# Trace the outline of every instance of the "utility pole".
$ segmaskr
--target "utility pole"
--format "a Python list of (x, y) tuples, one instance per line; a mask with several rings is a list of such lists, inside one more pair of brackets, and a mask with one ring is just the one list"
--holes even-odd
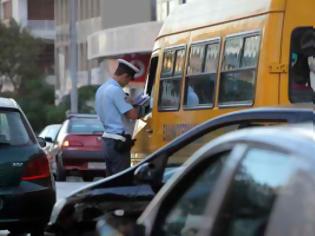
[(156, 12), (157, 6), (156, 7), (157, 3), (157, 0), (151, 0), (151, 21), (157, 21), (157, 16)]
[(72, 84), (71, 93), (71, 100), (70, 98), (71, 106), (71, 113), (77, 113), (78, 111), (78, 100), (77, 79), (77, 46), (76, 48), (77, 42), (77, 32), (76, 28), (77, 12), (77, 0), (69, 0), (69, 19), (70, 17), (69, 26), (69, 60), (70, 60), (69, 64), (70, 76)]

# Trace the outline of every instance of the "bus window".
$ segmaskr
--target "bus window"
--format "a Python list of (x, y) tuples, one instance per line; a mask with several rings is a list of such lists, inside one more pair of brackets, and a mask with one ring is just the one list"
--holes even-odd
[(181, 80), (182, 74), (185, 58), (185, 48), (178, 48), (174, 49), (169, 49), (164, 52), (164, 58), (162, 72), (160, 80), (159, 103), (159, 111), (177, 110), (179, 109), (180, 93)]
[(221, 76), (219, 94), (219, 105), (252, 105), (254, 98), (256, 76), (260, 43), (260, 36), (256, 35), (245, 35), (243, 36), (232, 37), (226, 39), (223, 62), (221, 72)]
[(164, 56), (163, 66), (162, 71), (162, 76), (164, 77), (172, 75), (172, 71), (174, 62), (174, 55), (175, 51), (171, 50), (167, 50), (169, 51), (165, 51)]
[(315, 85), (315, 64), (314, 60), (315, 56), (315, 30), (311, 27), (302, 27), (294, 30), (291, 37), (291, 46), (289, 80), (290, 87), (289, 92), (291, 102), (295, 103), (304, 102), (310, 102), (314, 99)]
[(217, 71), (219, 52), (219, 42), (215, 42), (210, 44), (200, 44), (191, 46), (189, 61), (189, 66), (187, 72), (185, 92), (184, 103), (185, 108), (194, 108), (206, 106), (206, 107), (210, 107), (213, 105), (214, 91), (214, 85)]

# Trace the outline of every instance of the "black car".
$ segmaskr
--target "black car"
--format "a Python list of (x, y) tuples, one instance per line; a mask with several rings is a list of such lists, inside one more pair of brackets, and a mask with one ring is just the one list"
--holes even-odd
[(165, 236), (197, 235), (202, 236), (226, 235), (233, 236), (255, 236), (266, 235), (270, 236), (289, 235), (300, 235), (311, 236), (315, 234), (315, 207), (314, 203), (315, 181), (315, 134), (314, 123), (299, 126), (258, 128), (242, 130), (230, 133), (210, 142), (196, 152), (184, 166), (183, 171), (169, 181), (159, 192), (140, 217), (136, 225), (128, 225), (123, 222), (121, 215), (107, 214), (98, 222), (98, 236), (108, 235)]
[(48, 154), (53, 161), (52, 166), (57, 181), (65, 181), (67, 176), (71, 175), (80, 176), (86, 181), (91, 181), (95, 177), (105, 177), (106, 175), (105, 169), (106, 169), (104, 157), (103, 143), (101, 137), (104, 130), (103, 126), (97, 115), (93, 114), (69, 114), (67, 118), (63, 123), (51, 148), (49, 149)]
[(181, 166), (197, 149), (215, 137), (234, 130), (252, 126), (262, 126), (278, 124), (296, 123), (314, 120), (315, 115), (313, 109), (275, 108), (259, 108), (255, 109), (245, 110), (224, 115), (208, 121), (194, 128), (180, 136), (170, 143), (150, 155), (143, 161), (139, 164), (117, 174), (94, 183), (80, 190), (63, 200), (56, 203), (47, 230), (53, 235), (68, 235), (72, 234), (77, 235), (83, 234), (84, 232), (95, 231), (95, 225), (98, 217), (105, 214), (115, 214), (120, 215), (124, 224), (134, 223), (137, 218), (143, 211), (155, 195), (167, 180), (172, 173), (180, 172)]
[(0, 229), (6, 229), (10, 231), (12, 235), (20, 233), (31, 232), (31, 235), (42, 235), (45, 227), (49, 219), (50, 214), (56, 199), (55, 184), (49, 167), (48, 160), (40, 145), (45, 146), (45, 141), (40, 138), (37, 140), (31, 127), (24, 114), (18, 104), (13, 99), (0, 98), (0, 194)]

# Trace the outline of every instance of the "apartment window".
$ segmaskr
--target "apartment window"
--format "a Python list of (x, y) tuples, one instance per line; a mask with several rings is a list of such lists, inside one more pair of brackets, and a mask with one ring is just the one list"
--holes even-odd
[(3, 18), (6, 19), (11, 19), (12, 17), (12, 1), (10, 0), (3, 3)]
[(86, 17), (87, 19), (93, 17), (93, 11), (92, 13), (93, 8), (92, 7), (94, 0), (89, 0), (91, 1), (87, 1), (86, 8)]
[(68, 18), (69, 2), (65, 0), (62, 0), (62, 7), (61, 5), (62, 9), (61, 7), (62, 11), (62, 24), (66, 24), (69, 20)]
[(185, 1), (183, 0), (157, 0), (156, 5), (157, 3), (157, 19), (158, 21), (162, 21), (179, 5), (185, 3)]
[(95, 15), (96, 17), (100, 16), (100, 0), (95, 0), (95, 9), (96, 7)]
[(28, 11), (28, 20), (54, 20), (54, 0), (48, 0), (44, 1), (42, 0), (28, 0), (28, 5), (27, 3)]

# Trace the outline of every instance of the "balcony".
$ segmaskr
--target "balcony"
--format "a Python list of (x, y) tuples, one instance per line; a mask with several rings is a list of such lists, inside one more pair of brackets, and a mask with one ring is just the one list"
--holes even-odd
[(119, 55), (134, 53), (140, 53), (151, 52), (153, 48), (154, 41), (158, 34), (162, 25), (162, 22), (145, 22), (131, 25), (123, 26), (107, 29), (97, 32), (93, 34), (88, 37), (88, 59), (90, 60), (100, 58), (107, 58)]
[(28, 20), (26, 28), (30, 30), (31, 34), (35, 37), (43, 39), (51, 40), (55, 40), (56, 37), (55, 24), (54, 20)]

